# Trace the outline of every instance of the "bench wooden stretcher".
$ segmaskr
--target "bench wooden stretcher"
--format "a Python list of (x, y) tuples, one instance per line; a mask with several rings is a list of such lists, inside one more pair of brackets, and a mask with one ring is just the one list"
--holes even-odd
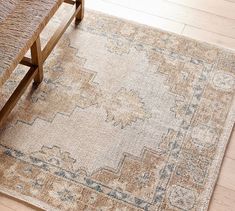
[[(53, 49), (60, 38), (74, 18), (76, 26), (83, 19), (84, 13), (84, 0), (6, 0), (0, 0), (0, 88), (7, 80), (18, 64), (26, 65), (30, 68), (15, 90), (3, 107), (0, 112), (0, 128), (32, 80), (34, 80), (34, 85), (35, 87), (43, 81), (43, 64)], [(52, 36), (43, 49), (41, 49), (40, 40), (40, 34), (46, 25), (53, 16), (62, 3), (67, 3), (73, 5), (73, 8)], [(26, 52), (31, 48), (31, 58), (25, 57)]]

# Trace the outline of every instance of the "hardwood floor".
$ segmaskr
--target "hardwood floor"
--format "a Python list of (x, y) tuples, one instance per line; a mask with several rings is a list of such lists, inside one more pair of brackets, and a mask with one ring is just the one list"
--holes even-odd
[(42, 210), (38, 208), (24, 202), (21, 202), (21, 201), (5, 195), (0, 193), (0, 211), (40, 211)]
[[(184, 35), (199, 40), (215, 44), (226, 48), (235, 49), (235, 0), (152, 0), (118, 0), (85, 0), (86, 6), (87, 8), (97, 10), (112, 15), (131, 20), (156, 27), (172, 32)], [(235, 211), (235, 129), (234, 129), (228, 146), (219, 177), (211, 202), (209, 210), (212, 211)], [(39, 210), (37, 208), (4, 195), (0, 193), (0, 211), (26, 211)]]
[(224, 0), (201, 0), (167, 0), (168, 2), (172, 2), (177, 4), (195, 9), (206, 12), (212, 14), (227, 18), (231, 19), (235, 19), (235, 4), (231, 4), (231, 2)]
[(89, 8), (134, 21), (160, 28), (169, 31), (191, 37), (198, 40), (204, 41), (228, 48), (234, 49), (235, 41), (235, 1), (231, 3), (231, 0), (178, 0), (147, 0), (143, 1), (139, 0), (95, 0), (97, 1), (87, 0), (86, 4)]

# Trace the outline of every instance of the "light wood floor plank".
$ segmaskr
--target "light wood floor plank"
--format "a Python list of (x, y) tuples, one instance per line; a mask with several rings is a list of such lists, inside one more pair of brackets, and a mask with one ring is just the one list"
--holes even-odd
[(209, 211), (234, 211), (235, 209), (235, 191), (233, 191), (231, 190), (218, 185), (217, 185), (213, 194), (213, 196), (210, 204)]
[(111, 3), (100, 0), (95, 0), (97, 1), (91, 0), (86, 0), (86, 8), (99, 11), (108, 14), (122, 18), (151, 26), (155, 27), (172, 32), (179, 33), (181, 33), (184, 27), (184, 23), (179, 23), (173, 20), (171, 20), (153, 15), (150, 14), (137, 11), (122, 6), (110, 4)]
[(3, 211), (13, 211), (15, 210), (8, 208), (10, 207), (5, 206), (0, 203), (0, 210)]
[(205, 12), (211, 13), (216, 15), (221, 16), (232, 19), (235, 19), (235, 6), (234, 2), (223, 0), (195, 0), (167, 0), (167, 1), (182, 5), (196, 9), (201, 10)]
[[(229, 143), (229, 144), (227, 148), (226, 155), (226, 157), (230, 158), (234, 160), (235, 160), (235, 131), (234, 129)], [(234, 176), (235, 178), (235, 175)]]
[(186, 25), (182, 33), (182, 35), (189, 36), (187, 37), (193, 38), (197, 40), (214, 44), (222, 47), (231, 49), (235, 49), (235, 39), (220, 35), (216, 33), (203, 30), (199, 29), (195, 27)]
[(235, 160), (225, 157), (223, 163), (221, 170), (221, 171), (217, 184), (224, 187), (232, 190), (235, 191)]
[(143, 1), (137, 0), (128, 0), (130, 1), (122, 0), (117, 1), (115, 0), (103, 0), (104, 2), (125, 7), (133, 10), (161, 17), (169, 20), (174, 21), (192, 26), (219, 34), (227, 36), (235, 39), (235, 20), (226, 18), (202, 11), (183, 6), (184, 5), (179, 5), (169, 2), (165, 0), (147, 0)]
[(225, 0), (229, 2), (235, 3), (235, 0)]
[[(2, 205), (7, 207), (11, 209), (11, 210), (22, 211), (39, 211), (42, 209), (39, 209), (31, 205), (29, 205), (29, 204), (13, 198), (14, 197), (9, 197), (1, 193), (0, 194), (0, 202)], [(0, 211), (2, 211), (1, 208)]]

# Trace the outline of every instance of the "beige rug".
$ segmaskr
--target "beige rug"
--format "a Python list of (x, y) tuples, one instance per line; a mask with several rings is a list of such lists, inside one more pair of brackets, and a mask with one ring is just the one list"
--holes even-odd
[[(0, 135), (0, 191), (48, 210), (108, 210), (123, 211), (146, 210), (152, 211), (207, 210), (235, 118), (234, 92), (235, 84), (235, 54), (204, 43), (200, 43), (177, 35), (110, 17), (94, 12), (87, 12), (83, 22), (77, 29), (71, 26), (45, 65), (45, 79), (37, 90), (29, 89), (11, 115)], [(20, 66), (13, 76), (3, 88), (0, 95), (2, 104), (22, 76), (25, 70)], [(55, 18), (47, 30), (51, 30), (59, 21)]]

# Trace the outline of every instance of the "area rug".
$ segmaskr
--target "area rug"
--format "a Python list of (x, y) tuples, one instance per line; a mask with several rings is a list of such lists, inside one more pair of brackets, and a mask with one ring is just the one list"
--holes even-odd
[[(80, 211), (84, 210), (127, 211), (141, 210), (150, 211), (207, 210), (216, 181), (235, 118), (234, 90), (235, 84), (235, 53), (208, 44), (199, 42), (174, 34), (111, 17), (96, 12), (88, 11), (80, 27), (75, 28), (72, 24), (44, 66), (45, 76), (42, 84), (36, 89), (30, 87), (10, 116), (0, 133), (0, 191), (28, 202), (46, 210), (69, 210)], [(1, 105), (5, 101), (25, 72), (25, 68), (19, 67), (1, 90)], [(57, 18), (50, 26), (57, 25)]]

